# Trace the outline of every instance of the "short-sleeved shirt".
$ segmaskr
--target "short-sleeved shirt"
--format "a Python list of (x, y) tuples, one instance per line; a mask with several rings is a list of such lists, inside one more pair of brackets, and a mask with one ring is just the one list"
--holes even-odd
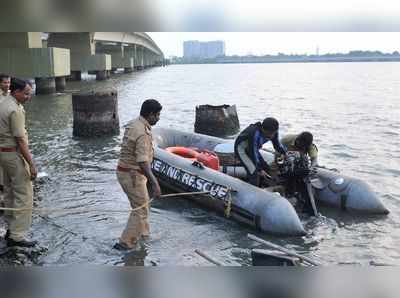
[(17, 147), (16, 137), (23, 137), (27, 142), (28, 140), (27, 132), (25, 125), (25, 111), (22, 105), (18, 103), (16, 99), (9, 94), (0, 101), (0, 147)]
[(137, 169), (136, 170), (140, 169), (139, 164), (141, 162), (147, 162), (151, 163), (153, 159), (153, 155), (152, 136), (151, 127), (147, 120), (141, 116), (136, 119), (131, 121), (126, 125), (120, 153), (120, 157), (118, 165), (127, 168)]
[[(286, 135), (281, 139), (281, 143), (286, 147), (288, 151), (298, 151), (298, 150), (295, 145), (295, 141), (298, 136), (299, 135), (293, 134), (287, 134), (289, 135)], [(315, 144), (312, 144), (308, 149), (306, 153), (307, 153), (310, 159), (313, 160), (318, 157), (318, 150)]]
[(0, 102), (9, 95), (7, 94), (9, 93), (4, 93), (1, 89), (0, 92)]

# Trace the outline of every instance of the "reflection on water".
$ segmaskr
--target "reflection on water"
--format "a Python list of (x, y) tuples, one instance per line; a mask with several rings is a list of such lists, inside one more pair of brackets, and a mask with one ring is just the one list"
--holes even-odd
[[(400, 198), (399, 171), (400, 165), (398, 103), (399, 86), (397, 73), (400, 63), (322, 63), (312, 64), (192, 65), (157, 68), (125, 75), (120, 74), (105, 82), (88, 81), (68, 83), (67, 90), (95, 90), (115, 87), (118, 91), (120, 121), (122, 126), (138, 115), (141, 103), (145, 98), (156, 98), (163, 104), (162, 119), (157, 126), (193, 131), (195, 106), (199, 104), (236, 104), (242, 127), (270, 115), (279, 118), (283, 132), (295, 133), (304, 130), (313, 131), (319, 147), (320, 162), (330, 168), (338, 168), (345, 174), (363, 179), (373, 186), (392, 213), (387, 218), (363, 218), (322, 207), (325, 217), (317, 221), (307, 218), (302, 220), (310, 234), (303, 238), (278, 238), (267, 235), (260, 235), (278, 244), (304, 252), (325, 262), (352, 261), (366, 262), (373, 260), (398, 264), (400, 256), (399, 219)], [(96, 207), (104, 210), (128, 208), (128, 202), (117, 182), (114, 169), (117, 161), (121, 136), (98, 139), (81, 139), (72, 137), (72, 118), (71, 93), (54, 96), (37, 96), (26, 107), (31, 146), (40, 170), (48, 173), (48, 178), (39, 186), (40, 207), (70, 208), (70, 213), (56, 212), (34, 217), (33, 234), (49, 250), (40, 260), (41, 264), (83, 264), (152, 265), (210, 265), (193, 252), (197, 248), (228, 264), (250, 264), (249, 248), (257, 246), (245, 236), (254, 231), (183, 199), (176, 198), (157, 201), (152, 205), (151, 220), (152, 233), (158, 237), (150, 241), (145, 251), (125, 256), (112, 248), (126, 222), (128, 214), (118, 213), (72, 211), (82, 207)], [(64, 227), (73, 233), (60, 229), (56, 225)]]

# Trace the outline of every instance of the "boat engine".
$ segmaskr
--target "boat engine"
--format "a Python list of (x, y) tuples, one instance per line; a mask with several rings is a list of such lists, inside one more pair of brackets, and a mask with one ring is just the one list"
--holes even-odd
[(286, 157), (282, 159), (277, 159), (277, 163), (279, 168), (280, 176), (285, 179), (294, 179), (292, 178), (301, 179), (307, 177), (310, 173), (311, 168), (310, 167), (311, 163), (307, 155), (301, 154), (297, 151), (288, 151)]
[(311, 168), (311, 163), (307, 155), (302, 154), (296, 151), (288, 151), (285, 159), (277, 159), (276, 163), (277, 162), (279, 170), (279, 176), (280, 184), (284, 187), (285, 191), (286, 197), (291, 198), (296, 198), (296, 206), (301, 209), (305, 212), (311, 213), (310, 201), (308, 191), (307, 193), (306, 181), (308, 180), (308, 176), (312, 173)]

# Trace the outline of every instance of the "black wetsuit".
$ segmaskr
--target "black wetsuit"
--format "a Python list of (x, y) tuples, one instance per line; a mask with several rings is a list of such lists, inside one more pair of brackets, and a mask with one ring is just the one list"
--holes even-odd
[(234, 148), (235, 150), (235, 155), (238, 157), (245, 168), (248, 176), (248, 182), (254, 185), (259, 186), (259, 172), (262, 170), (268, 170), (269, 166), (265, 161), (259, 151), (266, 142), (271, 141), (275, 150), (282, 154), (286, 154), (286, 148), (280, 143), (278, 133), (278, 131), (272, 139), (265, 138), (262, 133), (261, 128), (261, 122), (257, 122), (248, 126), (245, 130), (242, 131), (236, 139)]

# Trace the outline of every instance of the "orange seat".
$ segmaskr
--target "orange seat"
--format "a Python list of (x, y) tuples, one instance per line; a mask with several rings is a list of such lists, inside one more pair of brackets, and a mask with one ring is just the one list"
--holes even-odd
[(199, 152), (192, 148), (178, 146), (174, 147), (168, 147), (165, 149), (166, 151), (180, 156), (193, 161), (199, 161), (205, 166), (212, 169), (219, 171), (219, 159), (217, 155), (211, 151), (205, 150)]
[(197, 158), (197, 160), (205, 165), (205, 166), (215, 170), (219, 171), (219, 169), (220, 165), (218, 156), (214, 153), (210, 151), (203, 151), (201, 152), (200, 152)]

